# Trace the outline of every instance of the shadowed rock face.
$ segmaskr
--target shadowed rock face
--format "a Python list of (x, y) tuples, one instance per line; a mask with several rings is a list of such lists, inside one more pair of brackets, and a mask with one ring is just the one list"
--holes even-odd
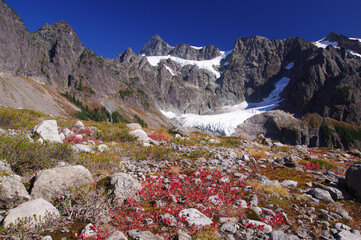
[(361, 43), (359, 40), (351, 39), (343, 35), (332, 31), (333, 32), (330, 32), (324, 40), (326, 41), (333, 42), (337, 42), (339, 47), (352, 50), (360, 54), (361, 54)]
[(295, 71), (294, 75), (289, 84), (285, 89), (282, 95), (284, 100), (281, 104), (280, 108), (286, 111), (294, 113), (298, 116), (302, 116), (308, 113), (316, 112), (322, 116), (332, 118), (341, 121), (356, 125), (361, 125), (361, 59), (355, 56), (343, 49), (336, 49), (330, 46), (325, 49), (318, 49), (313, 56), (300, 63), (299, 67)]

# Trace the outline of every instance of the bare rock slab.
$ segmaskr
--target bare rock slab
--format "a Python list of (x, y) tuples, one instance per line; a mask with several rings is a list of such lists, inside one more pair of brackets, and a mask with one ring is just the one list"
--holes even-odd
[(358, 199), (361, 199), (361, 163), (356, 163), (348, 168), (346, 172), (346, 181), (349, 192), (354, 194)]
[(90, 184), (94, 182), (94, 180), (90, 172), (84, 167), (80, 165), (75, 166), (63, 167), (44, 170), (40, 171), (35, 177), (31, 191), (31, 196), (34, 198), (43, 198), (49, 202), (53, 202), (53, 198), (58, 195), (65, 194), (69, 191), (69, 187), (74, 188)]
[(35, 227), (36, 225), (45, 223), (47, 220), (54, 219), (58, 218), (60, 215), (58, 211), (52, 204), (42, 198), (38, 198), (21, 204), (17, 207), (9, 210), (8, 214), (4, 220), (4, 227), (7, 228), (13, 224), (15, 225), (26, 219), (26, 224), (30, 227)]

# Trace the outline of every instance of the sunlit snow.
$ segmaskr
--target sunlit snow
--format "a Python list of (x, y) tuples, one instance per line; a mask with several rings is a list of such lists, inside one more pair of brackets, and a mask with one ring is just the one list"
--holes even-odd
[[(337, 42), (334, 42), (324, 41), (324, 38), (320, 40), (315, 42), (314, 44), (318, 47), (321, 48), (325, 48), (330, 45), (336, 48), (340, 48), (339, 47)], [(349, 49), (347, 50), (352, 54), (356, 56), (361, 57), (361, 54), (359, 54)], [(361, 42), (361, 39), (355, 38), (348, 38), (352, 40), (357, 40)]]
[(166, 68), (172, 75), (173, 77), (175, 75), (172, 69), (166, 65), (164, 63), (164, 65)]
[(199, 50), (203, 48), (203, 47), (190, 46), (193, 48)]
[(262, 102), (256, 103), (251, 103), (243, 102), (237, 105), (224, 107), (222, 110), (222, 113), (217, 113), (210, 115), (184, 114), (179, 116), (174, 113), (162, 111), (165, 116), (169, 118), (175, 118), (177, 122), (183, 126), (195, 128), (201, 130), (205, 130), (219, 133), (223, 135), (229, 136), (234, 132), (238, 125), (242, 123), (249, 118), (257, 114), (274, 109), (276, 107), (277, 107), (281, 100), (279, 95), (287, 85), (290, 79), (285, 77), (279, 81), (275, 84), (275, 88), (266, 99), (265, 97)]
[(219, 66), (222, 59), (226, 57), (230, 52), (231, 51), (227, 52), (221, 51), (221, 55), (213, 59), (209, 60), (195, 61), (197, 60), (189, 60), (176, 57), (168, 55), (169, 56), (146, 56), (147, 59), (149, 63), (153, 66), (157, 66), (161, 60), (166, 59), (170, 59), (176, 62), (182, 66), (188, 65), (192, 65), (196, 66), (201, 69), (205, 69), (213, 73), (216, 78), (219, 78), (221, 74), (220, 73), (220, 72), (214, 69), (213, 66)]

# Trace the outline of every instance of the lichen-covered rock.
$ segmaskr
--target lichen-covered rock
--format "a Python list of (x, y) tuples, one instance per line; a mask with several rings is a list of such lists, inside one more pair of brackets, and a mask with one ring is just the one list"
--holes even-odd
[(34, 179), (33, 183), (31, 187), (31, 196), (35, 198), (43, 198), (49, 202), (53, 202), (53, 198), (62, 194), (67, 194), (70, 188), (75, 188), (94, 183), (94, 180), (90, 172), (84, 167), (80, 165), (64, 167), (48, 169), (38, 172)]
[(27, 201), (30, 200), (30, 197), (23, 184), (22, 185), (21, 177), (17, 175), (3, 175), (5, 176), (0, 176), (0, 207), (2, 208), (6, 208), (6, 209), (15, 207), (22, 203)]
[(45, 223), (48, 219), (55, 219), (60, 216), (59, 212), (52, 204), (42, 198), (38, 198), (21, 204), (15, 208), (8, 210), (8, 214), (4, 220), (4, 227), (7, 228), (12, 224), (16, 225), (21, 221), (25, 223), (28, 227), (33, 227), (39, 224)]
[(115, 200), (121, 203), (129, 197), (131, 199), (138, 199), (138, 193), (142, 188), (142, 186), (140, 182), (136, 179), (128, 174), (122, 173), (117, 173), (109, 177), (110, 179), (110, 184), (112, 185), (113, 191), (112, 189), (112, 194)]

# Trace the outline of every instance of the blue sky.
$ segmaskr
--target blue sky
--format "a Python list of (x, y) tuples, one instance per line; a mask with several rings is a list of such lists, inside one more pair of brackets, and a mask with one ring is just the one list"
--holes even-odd
[(46, 23), (53, 23), (59, 20), (64, 20), (73, 27), (85, 46), (91, 49), (98, 55), (113, 58), (129, 46), (138, 54), (140, 49), (154, 34), (158, 34), (167, 42), (173, 46), (180, 43), (187, 43), (195, 46), (216, 45), (222, 50), (231, 50), (237, 37), (259, 35), (272, 39), (281, 39), (289, 37), (301, 37), (309, 41), (319, 40), (333, 30), (347, 36), (361, 38), (361, 0), (355, 0), (311, 0), (205, 0), (201, 1), (193, 0), (185, 0), (181, 1), (165, 0), (71, 0), (5, 0), (8, 4), (20, 15), (29, 31), (34, 32)]

